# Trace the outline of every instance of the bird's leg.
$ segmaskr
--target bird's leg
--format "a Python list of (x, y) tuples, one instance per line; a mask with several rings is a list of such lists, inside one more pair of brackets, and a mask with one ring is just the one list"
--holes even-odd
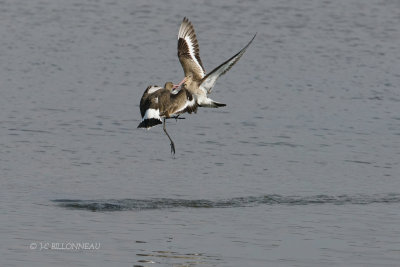
[(175, 116), (171, 116), (165, 119), (176, 119), (174, 120), (182, 119), (186, 119), (184, 117), (180, 117), (181, 114)]
[(171, 155), (172, 153), (175, 154), (175, 148), (174, 143), (169, 135), (166, 130), (166, 120), (164, 117), (163, 124), (163, 129), (165, 133), (168, 137), (171, 143), (170, 142), (171, 148)]

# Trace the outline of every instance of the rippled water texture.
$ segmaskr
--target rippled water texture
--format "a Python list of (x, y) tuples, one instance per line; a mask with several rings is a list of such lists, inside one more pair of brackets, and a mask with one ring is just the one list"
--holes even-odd
[[(1, 71), (0, 106), (0, 234), (0, 266), (299, 266), (306, 267), (335, 266), (400, 266), (400, 3), (394, 0), (185, 1), (73, 0), (0, 0), (0, 67)], [(197, 114), (185, 115), (186, 120), (168, 120), (167, 128), (176, 145), (176, 155), (171, 157), (169, 142), (159, 125), (149, 131), (136, 128), (140, 121), (139, 100), (148, 84), (162, 85), (167, 81), (179, 82), (184, 76), (176, 55), (177, 32), (184, 15), (193, 22), (198, 36), (201, 56), (205, 69), (209, 71), (236, 53), (257, 33), (257, 37), (239, 62), (217, 82), (211, 97), (228, 105), (218, 109), (200, 109)]]
[(165, 198), (145, 199), (123, 199), (119, 200), (115, 199), (103, 200), (83, 200), (61, 199), (52, 200), (63, 207), (74, 209), (84, 209), (94, 211), (110, 211), (133, 210), (138, 211), (142, 210), (157, 209), (190, 208), (224, 208), (249, 207), (263, 204), (274, 205), (272, 204), (291, 205), (331, 204), (339, 205), (356, 204), (393, 203), (400, 203), (400, 194), (389, 194), (387, 195), (375, 195), (371, 196), (363, 195), (354, 196), (344, 195), (337, 196), (319, 195), (307, 197), (293, 196), (284, 197), (280, 195), (276, 195), (253, 197), (240, 197), (229, 199), (218, 200), (174, 199)]

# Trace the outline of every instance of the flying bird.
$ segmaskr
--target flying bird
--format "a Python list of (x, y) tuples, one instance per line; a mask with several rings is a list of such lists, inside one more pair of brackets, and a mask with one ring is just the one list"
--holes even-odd
[(191, 93), (184, 88), (177, 89), (180, 85), (175, 85), (171, 82), (166, 82), (163, 88), (155, 85), (148, 86), (143, 95), (140, 102), (140, 108), (142, 119), (141, 123), (137, 127), (150, 129), (152, 127), (163, 123), (163, 129), (170, 141), (171, 149), (171, 153), (175, 154), (175, 147), (174, 143), (166, 129), (166, 118), (178, 118), (179, 115), (186, 112), (191, 113), (197, 111), (197, 106)]
[(212, 90), (218, 78), (229, 70), (239, 60), (256, 36), (255, 34), (248, 44), (236, 54), (227, 60), (207, 74), (204, 69), (200, 56), (198, 43), (194, 28), (191, 22), (185, 17), (180, 26), (178, 34), (178, 57), (183, 69), (185, 77), (184, 85), (187, 90), (192, 93), (198, 106), (205, 107), (216, 108), (226, 106), (226, 104), (214, 101), (208, 97)]

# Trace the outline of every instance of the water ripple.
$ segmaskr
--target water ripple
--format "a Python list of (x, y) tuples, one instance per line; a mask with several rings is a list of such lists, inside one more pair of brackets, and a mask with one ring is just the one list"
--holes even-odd
[(59, 206), (72, 209), (77, 209), (95, 211), (117, 211), (132, 210), (136, 211), (143, 210), (180, 208), (224, 208), (247, 207), (262, 205), (320, 205), (324, 204), (343, 205), (364, 205), (378, 203), (400, 203), (400, 194), (393, 193), (387, 194), (379, 194), (367, 195), (363, 194), (353, 195), (341, 195), (333, 196), (325, 195), (303, 196), (293, 196), (271, 195), (258, 196), (238, 197), (229, 199), (213, 200), (199, 199), (195, 200), (185, 199), (161, 198), (139, 199), (104, 199), (90, 200), (68, 199), (59, 199), (51, 200)]

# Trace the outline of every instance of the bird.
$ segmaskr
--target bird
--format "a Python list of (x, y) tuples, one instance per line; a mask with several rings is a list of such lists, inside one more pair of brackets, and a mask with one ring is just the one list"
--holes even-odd
[(171, 82), (166, 82), (164, 87), (153, 85), (148, 86), (144, 92), (140, 102), (140, 108), (142, 119), (137, 128), (144, 128), (149, 129), (152, 127), (163, 123), (163, 129), (170, 141), (171, 151), (172, 155), (176, 152), (174, 143), (166, 129), (166, 118), (178, 118), (179, 115), (186, 112), (191, 113), (197, 113), (197, 105), (191, 93), (186, 89), (181, 86), (185, 79), (179, 84), (175, 85)]
[(216, 108), (226, 106), (226, 104), (215, 101), (208, 97), (212, 90), (218, 78), (229, 70), (241, 57), (257, 35), (257, 32), (244, 48), (243, 48), (236, 54), (224, 62), (207, 74), (204, 69), (200, 56), (199, 50), (199, 46), (194, 28), (188, 18), (184, 17), (179, 29), (178, 36), (178, 57), (183, 69), (185, 77), (183, 86), (193, 95), (196, 102), (199, 107)]

